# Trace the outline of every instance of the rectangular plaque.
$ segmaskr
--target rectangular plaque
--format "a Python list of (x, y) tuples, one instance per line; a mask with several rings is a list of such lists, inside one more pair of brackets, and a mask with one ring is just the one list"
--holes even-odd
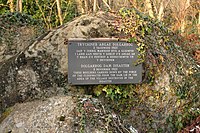
[(68, 46), (68, 82), (71, 84), (76, 85), (99, 84), (125, 84), (140, 83), (142, 79), (142, 63), (136, 66), (135, 64), (137, 61), (139, 52), (137, 50), (137, 45), (133, 43), (129, 43), (125, 41), (119, 41), (116, 39), (101, 39), (92, 39), (88, 40), (82, 39), (69, 39)]

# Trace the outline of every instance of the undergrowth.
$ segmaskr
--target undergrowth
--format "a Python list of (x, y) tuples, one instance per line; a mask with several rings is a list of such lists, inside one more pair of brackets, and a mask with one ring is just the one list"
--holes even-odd
[[(137, 109), (141, 106), (146, 106), (149, 114), (153, 113), (148, 110), (152, 110), (156, 113), (160, 114), (160, 121), (156, 120), (153, 115), (148, 115), (148, 119), (152, 119), (147, 124), (155, 123), (153, 132), (154, 131), (158, 131), (155, 127), (159, 127), (163, 131), (168, 131), (175, 132), (181, 129), (187, 125), (196, 117), (200, 114), (199, 110), (195, 112), (191, 110), (198, 110), (200, 105), (200, 87), (200, 75), (199, 66), (195, 62), (191, 56), (178, 45), (175, 42), (177, 35), (169, 30), (162, 22), (155, 20), (140, 12), (136, 8), (128, 9), (123, 8), (119, 12), (119, 17), (116, 21), (115, 28), (119, 34), (119, 38), (124, 38), (131, 42), (135, 43), (138, 47), (139, 54), (137, 64), (143, 63), (143, 82), (135, 85), (99, 85), (94, 88), (94, 93), (96, 96), (105, 95), (116, 111), (119, 111), (124, 114), (128, 114), (133, 108)], [(151, 130), (152, 126), (146, 126), (145, 131)], [(165, 123), (161, 122), (165, 118)]]
[(17, 12), (11, 13), (9, 12), (2, 15), (0, 15), (0, 46), (2, 42), (3, 43), (6, 43), (8, 45), (12, 45), (16, 43), (13, 41), (15, 37), (19, 36), (19, 35), (21, 31), (19, 29), (22, 27), (31, 27), (33, 28), (36, 35), (39, 35), (45, 32), (45, 30), (44, 26), (41, 21), (34, 19), (29, 15), (25, 14), (24, 14)]

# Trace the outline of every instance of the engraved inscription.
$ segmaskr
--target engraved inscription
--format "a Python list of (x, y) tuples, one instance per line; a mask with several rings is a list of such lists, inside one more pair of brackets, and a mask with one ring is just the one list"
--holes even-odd
[(78, 41), (73, 40), (69, 41), (68, 54), (69, 59), (68, 60), (68, 79), (69, 83), (78, 85), (85, 84), (120, 84), (137, 83), (141, 82), (142, 76), (142, 64), (135, 66), (133, 63), (137, 61), (138, 51), (136, 50), (137, 46), (133, 43), (128, 43), (124, 41), (101, 41), (95, 40), (95, 42), (86, 40)]

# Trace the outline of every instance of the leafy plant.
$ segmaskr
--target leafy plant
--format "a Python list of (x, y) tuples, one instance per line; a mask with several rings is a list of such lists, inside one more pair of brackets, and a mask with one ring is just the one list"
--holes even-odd
[(194, 120), (198, 115), (199, 117), (200, 111), (200, 109), (198, 108), (190, 108), (186, 107), (184, 108), (185, 112), (183, 114), (177, 113), (176, 115), (176, 113), (169, 116), (168, 117), (166, 120), (166, 122), (171, 129), (173, 129), (173, 132), (176, 132), (180, 130), (184, 127), (191, 123), (193, 119)]
[[(27, 14), (33, 17), (34, 19), (41, 20), (46, 27), (48, 29), (52, 29), (50, 28), (56, 27), (60, 25), (58, 18), (57, 12), (56, 1), (54, 0), (23, 0), (22, 3), (22, 12), (23, 14)], [(61, 2), (61, 10), (63, 13), (63, 19), (64, 23), (68, 22), (76, 16), (76, 10), (75, 12), (76, 7), (75, 3), (73, 1), (63, 0)], [(0, 3), (2, 2), (3, 8), (0, 9), (0, 16), (2, 13), (2, 15), (10, 12), (9, 6), (7, 2), (8, 1), (1, 0)]]
[[(94, 88), (94, 92), (97, 96), (102, 95), (107, 97), (110, 101), (115, 110), (117, 110), (126, 114), (133, 108), (142, 107), (147, 106), (147, 110), (154, 110), (164, 118), (166, 118), (161, 112), (169, 114), (169, 112), (166, 113), (166, 105), (169, 109), (175, 111), (170, 114), (171, 117), (166, 124), (171, 130), (176, 131), (182, 128), (186, 125), (188, 120), (192, 120), (196, 115), (193, 113), (189, 112), (185, 109), (187, 104), (189, 109), (199, 106), (199, 99), (200, 73), (199, 69), (194, 60), (179, 46), (175, 43), (177, 38), (177, 34), (171, 31), (161, 22), (155, 19), (153, 19), (140, 12), (134, 8), (128, 9), (124, 8), (119, 11), (119, 16), (114, 28), (119, 34), (118, 38), (123, 38), (138, 45), (139, 59), (135, 64), (142, 63), (144, 70), (143, 76), (143, 80), (142, 84), (130, 85), (100, 85)], [(146, 124), (157, 123), (154, 117), (150, 115), (146, 114), (148, 118)], [(168, 83), (164, 83), (159, 89), (157, 84), (164, 82), (166, 79)], [(169, 129), (166, 127), (161, 127), (160, 130), (164, 131)], [(172, 101), (167, 102), (166, 99), (170, 100)], [(179, 114), (178, 116), (174, 114)]]
[(95, 87), (93, 92), (96, 96), (105, 95), (112, 104), (113, 102), (113, 107), (114, 109), (119, 111), (123, 113), (123, 114), (127, 114), (129, 113), (131, 108), (134, 104), (134, 99), (136, 99), (137, 95), (136, 90), (135, 92), (136, 86), (137, 85), (99, 85)]
[(32, 26), (36, 35), (38, 35), (44, 33), (45, 29), (44, 26), (41, 21), (37, 20), (33, 18), (29, 15), (25, 14), (22, 14), (18, 12), (11, 13), (9, 12), (2, 15), (0, 15), (0, 44), (3, 40), (5, 44), (10, 45), (14, 44), (16, 43), (12, 42), (14, 37), (18, 35), (19, 33), (20, 32), (16, 30), (20, 28), (21, 27), (27, 27)]

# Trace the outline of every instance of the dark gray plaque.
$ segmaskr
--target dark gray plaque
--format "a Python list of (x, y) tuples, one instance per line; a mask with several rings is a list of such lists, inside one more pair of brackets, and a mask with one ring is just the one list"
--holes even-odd
[(92, 39), (88, 40), (80, 39), (69, 39), (68, 52), (68, 83), (76, 85), (99, 84), (126, 84), (137, 83), (141, 82), (142, 78), (142, 64), (135, 66), (135, 62), (137, 62), (138, 55), (139, 53), (136, 49), (137, 45), (133, 43), (129, 43), (125, 41), (119, 41), (116, 39)]

